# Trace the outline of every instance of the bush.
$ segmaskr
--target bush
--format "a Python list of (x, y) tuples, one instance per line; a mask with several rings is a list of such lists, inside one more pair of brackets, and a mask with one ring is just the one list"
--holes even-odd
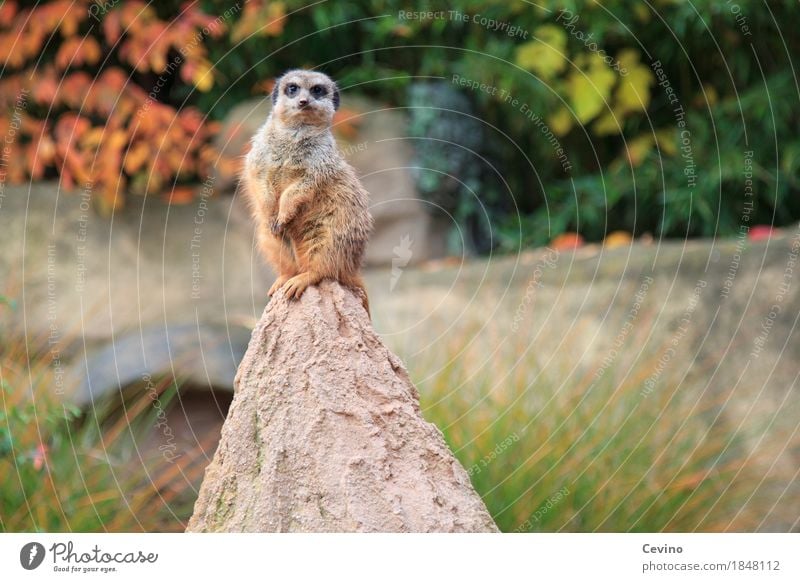
[[(738, 2), (734, 14), (728, 4), (707, 0), (691, 3), (660, 0), (651, 9), (634, 0), (549, 2), (537, 4), (475, 0), (449, 5), (424, 2), (413, 9), (442, 11), (442, 17), (428, 19), (400, 18), (400, 12), (409, 10), (408, 2), (359, 0), (304, 8), (305, 1), (286, 1), (287, 16), (282, 36), (245, 38), (230, 52), (226, 46), (211, 49), (212, 58), (231, 81), (220, 101), (244, 99), (258, 82), (292, 66), (318, 66), (334, 75), (345, 89), (356, 88), (394, 106), (409, 107), (408, 87), (438, 77), (467, 96), (487, 129), (483, 151), (502, 176), (497, 176), (475, 155), (469, 165), (483, 168), (477, 190), (481, 199), (493, 202), (495, 235), (506, 248), (543, 243), (569, 229), (595, 241), (614, 229), (671, 237), (733, 235), (744, 222), (746, 153), (752, 150), (752, 186), (754, 207), (748, 222), (785, 224), (799, 219), (798, 174), (800, 139), (794, 130), (800, 118), (790, 56), (800, 50), (800, 38), (779, 28), (793, 19), (794, 3), (786, 0), (771, 3), (768, 11), (756, 2)], [(460, 162), (448, 169), (461, 178), (465, 165)], [(679, 99), (671, 104), (666, 83)], [(453, 81), (454, 75), (471, 83), (467, 87)], [(202, 99), (214, 100), (213, 90)], [(470, 205), (465, 193), (459, 202)]]
[[(234, 168), (236, 162), (219, 160), (209, 143), (217, 127), (204, 118), (219, 119), (234, 105), (271, 87), (269, 80), (289, 67), (319, 67), (335, 76), (345, 90), (359, 90), (393, 106), (408, 107), (410, 86), (437, 78), (466, 96), (484, 125), (487, 163), (475, 156), (446, 169), (465, 178), (491, 206), (492, 236), (507, 248), (544, 243), (560, 232), (573, 229), (593, 241), (616, 229), (671, 237), (732, 235), (746, 222), (786, 224), (800, 218), (797, 175), (800, 164), (800, 139), (795, 131), (800, 115), (790, 55), (800, 50), (800, 38), (779, 28), (792, 21), (795, 4), (787, 0), (772, 2), (769, 9), (745, 0), (734, 5), (707, 0), (690, 3), (661, 0), (646, 6), (634, 0), (527, 3), (465, 0), (454, 6), (423, 2), (414, 9), (439, 11), (434, 18), (410, 17), (408, 2), (363, 0), (309, 5), (305, 0), (231, 2), (210, 0), (182, 5), (173, 1), (147, 5), (140, 1), (99, 3), (54, 1), (21, 10), (15, 2), (5, 2), (0, 10), (0, 60), (4, 61), (0, 131), (17, 137), (5, 159), (26, 160), (3, 169), (13, 182), (59, 175), (64, 186), (91, 184), (103, 209), (119, 207), (127, 190), (139, 193), (166, 192), (174, 202), (192, 197), (188, 185), (206, 176), (214, 164)], [(459, 219), (475, 232), (474, 211), (464, 191), (458, 199)], [(146, 116), (136, 115), (150, 102)], [(423, 187), (424, 195), (440, 195)]]
[(84, 0), (57, 1), (41, 3), (33, 8), (19, 8), (16, 2), (5, 2), (0, 10), (0, 60), (5, 64), (0, 89), (0, 107), (8, 113), (0, 118), (0, 132), (5, 135), (7, 176), (12, 183), (58, 176), (64, 189), (81, 188), (91, 193), (98, 208), (107, 212), (122, 206), (126, 191), (142, 195), (165, 193), (171, 201), (185, 201), (193, 196), (191, 184), (209, 175), (214, 164), (226, 164), (208, 144), (215, 129), (198, 109), (179, 101), (178, 95), (187, 91), (170, 92), (177, 83), (198, 91), (209, 91), (215, 80), (204, 43), (206, 37), (218, 38), (226, 32), (227, 20), (207, 15), (191, 3), (171, 13), (169, 22), (159, 17), (154, 7), (142, 1), (95, 3)]

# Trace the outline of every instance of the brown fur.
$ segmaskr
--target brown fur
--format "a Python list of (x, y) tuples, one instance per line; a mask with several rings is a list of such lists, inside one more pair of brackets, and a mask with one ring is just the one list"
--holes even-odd
[[(339, 98), (338, 90), (332, 80), (322, 73), (294, 69), (278, 79), (273, 94), (273, 109), (264, 125), (253, 138), (251, 150), (246, 159), (243, 177), (245, 191), (250, 200), (257, 225), (259, 246), (264, 256), (279, 276), (269, 291), (270, 297), (281, 287), (289, 297), (299, 298), (307, 287), (327, 278), (334, 279), (358, 291), (368, 312), (368, 299), (360, 271), (365, 246), (372, 229), (372, 218), (368, 209), (369, 195), (360, 183), (353, 168), (342, 159), (331, 132), (331, 123)], [(320, 86), (326, 93), (320, 94)]]

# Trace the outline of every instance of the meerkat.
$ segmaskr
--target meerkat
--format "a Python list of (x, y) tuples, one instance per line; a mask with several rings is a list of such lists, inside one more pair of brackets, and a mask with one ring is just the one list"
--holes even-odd
[(338, 149), (331, 130), (333, 116), (339, 105), (339, 91), (334, 81), (324, 74), (306, 70), (291, 70), (276, 80), (271, 96), (273, 107), (266, 122), (253, 137), (251, 150), (246, 157), (243, 175), (244, 190), (250, 201), (257, 227), (257, 239), (261, 252), (277, 273), (277, 279), (268, 292), (271, 297), (281, 288), (289, 298), (299, 298), (307, 287), (327, 278), (334, 279), (358, 292), (368, 313), (369, 307), (366, 291), (360, 272), (365, 246), (374, 224), (368, 207), (369, 195), (360, 182), (355, 171), (343, 158)]

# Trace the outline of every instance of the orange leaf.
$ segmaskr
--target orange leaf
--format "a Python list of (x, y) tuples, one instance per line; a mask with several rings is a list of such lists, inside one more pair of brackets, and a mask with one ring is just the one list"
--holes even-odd
[(0, 6), (0, 25), (4, 28), (9, 27), (11, 24), (13, 19), (17, 12), (18, 7), (16, 1), (11, 0), (4, 2)]
[(262, 33), (269, 36), (279, 36), (283, 31), (286, 22), (285, 11), (285, 5), (281, 2), (271, 2), (267, 9), (266, 21), (262, 29)]
[(191, 82), (198, 68), (198, 62), (192, 59), (185, 62), (180, 70), (180, 76), (182, 80), (188, 83)]
[(38, 150), (35, 143), (30, 143), (27, 147), (26, 157), (27, 159), (27, 167), (29, 175), (34, 179), (40, 179), (44, 176), (45, 160), (38, 154)]
[(40, 133), (38, 141), (35, 143), (37, 155), (43, 164), (49, 165), (53, 163), (56, 151), (55, 144), (51, 136), (44, 131)]
[(194, 188), (187, 186), (178, 186), (173, 189), (171, 193), (165, 196), (166, 200), (171, 204), (189, 204), (194, 198)]
[(121, 21), (121, 12), (118, 10), (110, 10), (103, 16), (102, 27), (107, 45), (114, 46), (121, 36), (122, 32)]
[(613, 231), (606, 236), (603, 241), (603, 246), (607, 248), (614, 248), (631, 245), (632, 241), (632, 237), (631, 234), (625, 231)]
[(60, 179), (61, 187), (66, 190), (70, 191), (74, 189), (74, 180), (68, 168), (64, 167), (60, 167)]
[(81, 147), (85, 149), (94, 149), (98, 147), (103, 140), (105, 131), (105, 127), (101, 126), (93, 127), (85, 132), (80, 141)]
[(23, 88), (25, 88), (23, 81), (22, 76), (18, 74), (14, 74), (12, 75), (8, 75), (6, 78), (0, 79), (0, 107), (6, 107), (13, 108), (22, 92)]
[(129, 28), (129, 32), (133, 34), (138, 34), (142, 27), (148, 23), (157, 19), (155, 12), (149, 5), (137, 0), (133, 0), (123, 2), (120, 11), (121, 22), (123, 26)]
[(259, 34), (269, 36), (279, 36), (283, 31), (286, 22), (285, 7), (282, 2), (271, 2), (267, 4), (262, 0), (250, 0), (245, 6), (240, 17), (232, 30), (231, 38), (235, 43), (254, 34)]
[(127, 173), (132, 175), (141, 168), (150, 157), (150, 148), (148, 142), (140, 141), (129, 149), (125, 158), (124, 168)]
[(110, 115), (120, 97), (120, 94), (127, 93), (127, 78), (120, 68), (114, 67), (107, 69), (99, 76), (91, 87), (90, 91), (86, 98), (86, 105), (92, 112), (107, 116)]
[[(60, 169), (63, 178), (65, 173), (71, 182), (72, 174), (80, 183), (94, 182), (89, 169), (89, 165), (82, 156), (72, 149), (65, 149), (62, 155), (63, 163)], [(59, 143), (56, 149), (62, 149)]]
[(0, 34), (0, 62), (6, 63), (6, 65), (14, 68), (18, 68), (24, 65), (26, 58), (25, 52), (19, 41), (20, 37), (16, 32), (8, 32), (10, 33)]
[(48, 68), (34, 81), (32, 94), (33, 100), (40, 104), (44, 105), (57, 104), (54, 103), (57, 93), (57, 80), (52, 68)]
[(92, 85), (92, 78), (85, 72), (79, 71), (65, 76), (58, 94), (58, 100), (62, 103), (74, 109), (80, 109)]
[(333, 123), (333, 128), (336, 133), (346, 139), (352, 139), (356, 137), (358, 133), (357, 127), (361, 120), (361, 114), (354, 110), (344, 108), (340, 108), (334, 116)]
[(178, 120), (181, 128), (182, 128), (188, 133), (193, 135), (200, 131), (203, 127), (203, 116), (197, 108), (188, 107), (178, 112)]
[(572, 232), (568, 232), (557, 236), (550, 243), (550, 248), (557, 250), (565, 250), (576, 249), (584, 245), (584, 239), (580, 234)]
[(101, 53), (100, 47), (96, 40), (90, 36), (82, 38), (78, 37), (70, 38), (63, 42), (59, 49), (55, 59), (56, 67), (60, 70), (64, 70), (71, 67), (78, 67), (86, 64), (91, 65), (96, 63), (100, 59)]
[(64, 7), (64, 12), (59, 26), (62, 36), (68, 38), (76, 34), (80, 23), (88, 17), (88, 11), (86, 6), (82, 2), (66, 1), (63, 3), (68, 6)]
[(72, 0), (57, 0), (52, 2), (37, 5), (34, 9), (30, 23), (31, 27), (48, 36), (58, 28), (64, 38), (68, 38), (76, 34), (80, 23), (88, 17), (88, 11), (86, 5), (82, 2), (76, 2)]
[(60, 143), (69, 143), (73, 140), (77, 140), (91, 128), (91, 124), (88, 119), (82, 117), (74, 113), (68, 112), (62, 115), (56, 125), (55, 130), (56, 140)]
[(211, 90), (214, 85), (214, 74), (211, 68), (211, 63), (210, 63), (204, 59), (203, 61), (198, 64), (197, 69), (192, 77), (192, 81), (197, 89), (205, 93)]
[(121, 151), (128, 142), (128, 132), (120, 130), (109, 133), (104, 141), (104, 146), (110, 149), (117, 151)]
[(181, 20), (194, 28), (199, 29), (208, 28), (211, 38), (218, 38), (226, 29), (226, 24), (215, 16), (209, 15), (197, 8), (195, 3), (184, 3), (182, 6), (183, 12)]

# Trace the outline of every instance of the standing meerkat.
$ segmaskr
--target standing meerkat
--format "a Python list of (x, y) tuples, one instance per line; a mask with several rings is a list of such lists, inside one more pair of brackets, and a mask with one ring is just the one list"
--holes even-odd
[(283, 287), (288, 297), (299, 298), (307, 287), (329, 277), (360, 292), (365, 309), (369, 312), (368, 300), (360, 269), (364, 251), (373, 223), (368, 207), (369, 195), (358, 179), (354, 169), (342, 158), (331, 131), (332, 119), (339, 105), (338, 86), (327, 76), (316, 71), (292, 70), (277, 79), (272, 94), (273, 108), (266, 122), (253, 137), (251, 150), (246, 158), (243, 176), (245, 191), (250, 200), (258, 231), (257, 236), (261, 252), (279, 276), (268, 292), (270, 296)]

